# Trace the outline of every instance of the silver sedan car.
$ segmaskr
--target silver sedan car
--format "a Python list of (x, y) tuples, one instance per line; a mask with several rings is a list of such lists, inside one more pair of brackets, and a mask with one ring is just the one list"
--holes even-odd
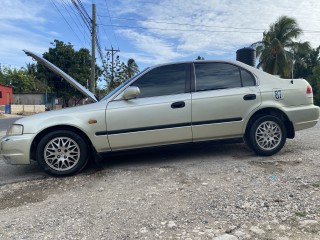
[(29, 164), (31, 159), (37, 161), (41, 168), (49, 174), (57, 176), (72, 175), (82, 170), (90, 158), (98, 159), (106, 153), (116, 151), (165, 145), (224, 139), (243, 138), (246, 143), (256, 154), (266, 156), (272, 155), (281, 150), (288, 138), (294, 138), (296, 131), (315, 126), (319, 118), (319, 108), (313, 104), (312, 88), (305, 79), (282, 79), (237, 61), (194, 61), (163, 64), (148, 68), (122, 84), (99, 101), (95, 96), (74, 79), (40, 56), (29, 51), (25, 50), (27, 54), (59, 75), (96, 103), (37, 114), (17, 120), (8, 130), (6, 136), (1, 139), (1, 156), (9, 164)]

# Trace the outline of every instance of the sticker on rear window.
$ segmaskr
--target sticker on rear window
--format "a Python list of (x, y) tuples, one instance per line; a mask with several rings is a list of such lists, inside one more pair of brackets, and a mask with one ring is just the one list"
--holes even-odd
[(274, 98), (275, 100), (279, 100), (283, 99), (283, 94), (281, 89), (274, 89)]

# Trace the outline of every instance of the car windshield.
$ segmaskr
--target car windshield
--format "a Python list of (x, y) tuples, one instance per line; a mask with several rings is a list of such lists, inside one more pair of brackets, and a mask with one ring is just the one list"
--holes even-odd
[(147, 68), (142, 71), (138, 73), (132, 77), (128, 79), (117, 87), (111, 91), (105, 96), (99, 101), (103, 101), (109, 98), (110, 97), (120, 89), (131, 81), (135, 78), (137, 77), (146, 71), (149, 68)]

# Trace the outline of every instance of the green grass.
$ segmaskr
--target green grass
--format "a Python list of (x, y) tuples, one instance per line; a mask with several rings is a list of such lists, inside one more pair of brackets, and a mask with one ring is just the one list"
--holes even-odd
[(295, 215), (299, 217), (306, 217), (307, 215), (307, 213), (305, 212), (295, 212)]

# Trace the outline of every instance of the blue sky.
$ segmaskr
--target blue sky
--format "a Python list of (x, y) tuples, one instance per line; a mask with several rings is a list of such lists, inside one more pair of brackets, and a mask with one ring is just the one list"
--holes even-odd
[[(209, 59), (236, 59), (236, 49), (248, 46), (252, 43), (261, 40), (263, 31), (282, 14), (295, 18), (300, 26), (305, 32), (300, 41), (309, 41), (314, 48), (320, 45), (320, 0), (303, 1), (299, 0), (254, 0), (164, 0), (160, 1), (146, 0), (75, 0), (79, 5), (80, 1), (91, 17), (91, 4), (96, 3), (100, 45), (105, 55), (104, 49), (113, 47), (120, 50), (120, 61), (125, 61), (129, 58), (134, 58), (141, 69), (151, 65), (166, 62), (195, 59), (199, 55)], [(52, 41), (56, 39), (73, 44), (76, 50), (82, 47), (91, 49), (90, 33), (81, 18), (71, 0), (0, 0), (0, 64), (15, 67), (23, 67), (32, 60), (23, 53), (21, 49), (27, 49), (41, 54), (48, 50)]]

